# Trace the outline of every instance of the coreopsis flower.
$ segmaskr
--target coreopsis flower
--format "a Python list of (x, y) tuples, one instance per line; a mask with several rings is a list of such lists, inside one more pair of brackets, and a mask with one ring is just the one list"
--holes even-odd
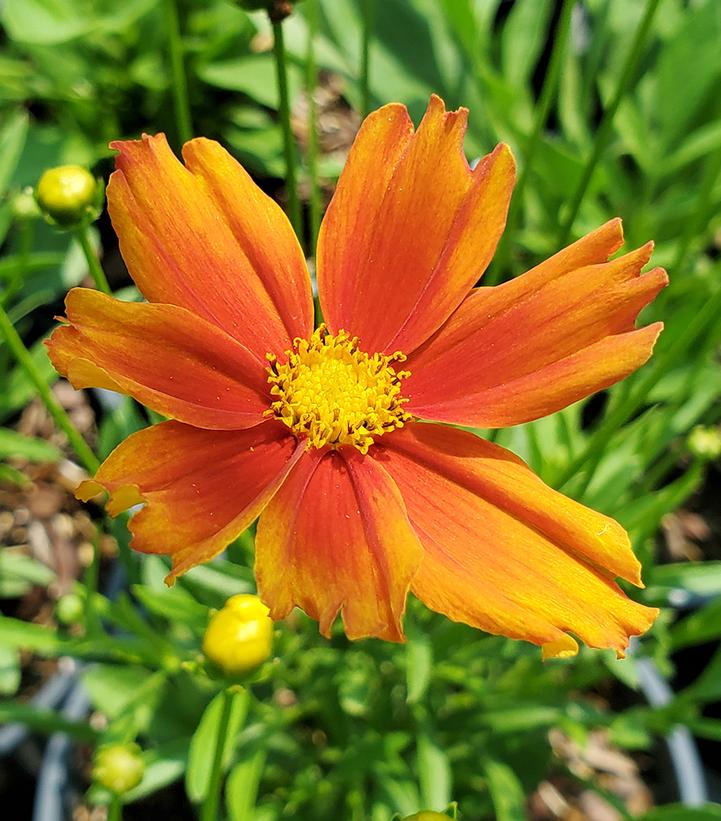
[(347, 636), (403, 640), (402, 618), (409, 590), (434, 610), (486, 631), (537, 643), (545, 656), (572, 655), (579, 647), (571, 632), (590, 646), (624, 651), (630, 638), (650, 627), (657, 612), (627, 598), (615, 578), (641, 586), (640, 567), (621, 525), (549, 488), (515, 455), (456, 426), (493, 428), (515, 425), (543, 417), (620, 380), (648, 360), (662, 324), (635, 329), (636, 315), (668, 281), (662, 268), (641, 275), (653, 244), (608, 261), (622, 243), (621, 222), (612, 220), (513, 281), (497, 287), (474, 287), (491, 258), (504, 226), (514, 180), (514, 162), (508, 146), (500, 145), (471, 170), (461, 150), (468, 111), (447, 112), (435, 95), (417, 131), (402, 104), (386, 105), (362, 124), (321, 229), (317, 253), (318, 288), (325, 324), (315, 329), (311, 285), (300, 246), (281, 210), (218, 143), (201, 138), (185, 144), (181, 165), (161, 135), (112, 144), (120, 153), (108, 189), (108, 205), (124, 259), (146, 302), (126, 304), (89, 289), (72, 289), (67, 298), (67, 318), (48, 343), (53, 364), (78, 388), (100, 386), (121, 391), (172, 419), (129, 436), (77, 492), (84, 501), (105, 489), (111, 515), (143, 502), (130, 524), (135, 549), (172, 556), (170, 579), (219, 553), (258, 517), (255, 570), (260, 595), (276, 620), (298, 605), (318, 621), (325, 636), (340, 612)]

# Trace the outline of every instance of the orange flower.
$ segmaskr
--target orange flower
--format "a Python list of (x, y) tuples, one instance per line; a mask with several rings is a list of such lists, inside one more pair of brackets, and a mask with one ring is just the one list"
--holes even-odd
[(127, 438), (77, 494), (83, 501), (106, 489), (112, 515), (144, 501), (130, 525), (136, 550), (172, 555), (171, 579), (217, 554), (258, 517), (256, 568), (259, 593), (277, 619), (298, 605), (319, 622), (326, 636), (340, 611), (348, 636), (403, 640), (402, 618), (408, 591), (453, 620), (541, 645), (545, 656), (571, 655), (579, 648), (570, 631), (592, 647), (623, 648), (652, 624), (657, 611), (629, 600), (614, 581), (618, 576), (640, 587), (640, 567), (624, 530), (614, 521), (551, 490), (512, 453), (451, 425), (499, 427), (537, 420), (621, 379), (648, 360), (662, 324), (634, 330), (636, 315), (668, 281), (661, 268), (642, 275), (652, 244), (608, 262), (622, 243), (621, 222), (614, 219), (524, 275), (499, 287), (473, 287), (488, 264), (504, 227), (514, 179), (514, 161), (507, 146), (500, 145), (471, 171), (461, 150), (468, 112), (449, 112), (435, 95), (415, 132), (404, 105), (390, 104), (370, 115), (361, 127), (322, 226), (317, 253), (319, 296), (327, 325), (314, 330), (311, 286), (301, 249), (282, 211), (217, 143), (199, 138), (186, 144), (180, 164), (161, 135), (112, 145), (121, 151), (108, 188), (109, 209), (127, 267), (148, 302), (126, 304), (91, 290), (73, 289), (67, 298), (67, 319), (48, 342), (52, 362), (78, 388), (102, 386), (126, 393), (172, 419)]

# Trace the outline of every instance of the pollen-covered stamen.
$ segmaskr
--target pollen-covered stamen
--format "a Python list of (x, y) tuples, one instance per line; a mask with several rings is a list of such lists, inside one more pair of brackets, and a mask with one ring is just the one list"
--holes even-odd
[(359, 340), (342, 330), (334, 337), (322, 324), (308, 340), (295, 338), (293, 350), (286, 352), (287, 361), (281, 365), (273, 354), (268, 354), (270, 392), (277, 398), (266, 413), (273, 415), (299, 436), (306, 436), (309, 447), (352, 445), (365, 454), (376, 437), (401, 427), (413, 417), (402, 408), (408, 400), (400, 395), (401, 380), (411, 375), (409, 371), (396, 371), (392, 365), (406, 360), (405, 354), (398, 352), (388, 355), (378, 353), (371, 355), (359, 350)]

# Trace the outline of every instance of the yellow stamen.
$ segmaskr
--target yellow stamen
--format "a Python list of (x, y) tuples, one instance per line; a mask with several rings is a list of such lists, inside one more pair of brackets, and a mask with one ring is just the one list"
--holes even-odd
[(406, 357), (401, 351), (388, 355), (378, 353), (371, 355), (359, 350), (359, 340), (342, 330), (334, 337), (322, 324), (309, 339), (294, 339), (294, 350), (286, 352), (287, 361), (281, 365), (273, 354), (268, 354), (270, 393), (277, 397), (266, 414), (275, 416), (296, 434), (307, 438), (308, 447), (352, 445), (365, 454), (376, 437), (401, 427), (413, 417), (401, 407), (409, 400), (400, 395), (401, 380), (411, 375), (409, 371), (395, 371), (392, 363), (405, 361)]

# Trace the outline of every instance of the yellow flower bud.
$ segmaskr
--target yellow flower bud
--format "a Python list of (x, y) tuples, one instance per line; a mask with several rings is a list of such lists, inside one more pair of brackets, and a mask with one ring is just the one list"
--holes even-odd
[(691, 430), (687, 441), (689, 450), (693, 456), (704, 461), (715, 461), (721, 457), (721, 431), (717, 428), (698, 425)]
[(203, 650), (207, 658), (228, 677), (242, 676), (256, 668), (270, 657), (272, 649), (273, 623), (269, 616), (269, 610), (256, 595), (240, 594), (229, 598), (223, 608), (213, 615), (207, 627), (203, 641)]
[(101, 207), (102, 189), (98, 182), (87, 169), (77, 165), (66, 165), (50, 169), (44, 172), (35, 188), (35, 199), (47, 220), (60, 227), (71, 228), (97, 219)]
[(55, 614), (57, 621), (66, 626), (69, 626), (80, 622), (84, 614), (84, 606), (82, 598), (74, 593), (68, 593), (59, 598), (55, 605)]
[(141, 749), (135, 742), (125, 744), (114, 744), (101, 747), (96, 751), (92, 775), (94, 781), (117, 795), (125, 793), (137, 786), (141, 782), (144, 772), (144, 763)]
[(420, 811), (412, 815), (405, 817), (402, 821), (449, 821), (449, 817), (445, 814), (427, 810), (425, 811)]

